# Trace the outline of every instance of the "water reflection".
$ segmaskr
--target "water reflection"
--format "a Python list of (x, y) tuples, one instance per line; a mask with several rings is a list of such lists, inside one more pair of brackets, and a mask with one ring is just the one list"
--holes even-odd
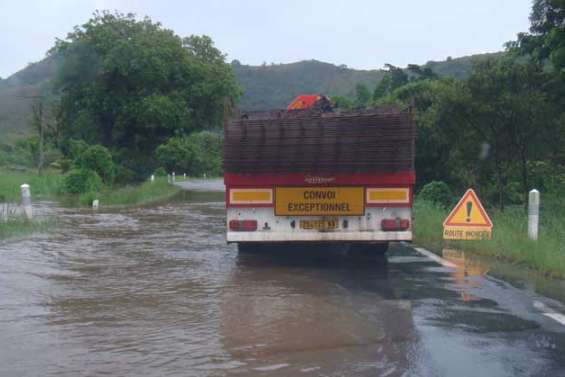
[(294, 375), (298, 372), (320, 374), (356, 371), (356, 375), (373, 375), (387, 371), (392, 375), (401, 375), (408, 369), (409, 361), (413, 354), (410, 350), (416, 339), (410, 301), (395, 300), (387, 262), (383, 260), (355, 260), (336, 250), (317, 249), (306, 254), (300, 247), (291, 249), (282, 250), (276, 248), (258, 253), (239, 253), (230, 281), (230, 289), (224, 293), (221, 306), (223, 344), (234, 359), (241, 363), (241, 371), (269, 371), (269, 375)]
[(449, 272), (460, 291), (461, 299), (466, 302), (473, 301), (479, 301), (481, 298), (474, 296), (470, 293), (470, 290), (480, 287), (482, 280), (481, 278), (487, 274), (489, 270), (488, 265), (478, 259), (467, 256), (463, 251), (454, 249), (443, 249), (442, 254), (443, 258), (451, 262), (458, 267)]

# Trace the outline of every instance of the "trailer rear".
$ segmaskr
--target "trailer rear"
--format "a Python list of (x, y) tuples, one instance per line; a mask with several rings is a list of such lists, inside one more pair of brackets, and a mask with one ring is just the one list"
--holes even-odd
[(226, 187), (227, 227), (227, 241), (246, 244), (316, 242), (342, 242), (385, 245), (391, 241), (412, 241), (412, 218), (413, 188), (415, 180), (414, 161), (415, 128), (412, 113), (391, 108), (338, 112), (316, 107), (304, 110), (240, 113), (224, 129), (224, 180)]

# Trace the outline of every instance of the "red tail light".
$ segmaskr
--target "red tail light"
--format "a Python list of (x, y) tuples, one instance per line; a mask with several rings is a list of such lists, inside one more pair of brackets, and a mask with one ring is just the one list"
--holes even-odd
[(403, 219), (397, 218), (395, 219), (383, 219), (381, 223), (381, 227), (383, 231), (403, 231), (408, 229), (410, 225), (410, 223), (408, 219)]
[(257, 221), (255, 220), (230, 220), (229, 225), (229, 229), (232, 231), (256, 231), (257, 229)]

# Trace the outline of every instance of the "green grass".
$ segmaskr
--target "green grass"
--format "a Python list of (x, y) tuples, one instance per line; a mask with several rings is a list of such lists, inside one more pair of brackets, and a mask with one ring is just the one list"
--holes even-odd
[(456, 248), (461, 250), (512, 262), (533, 269), (546, 276), (561, 278), (565, 278), (565, 220), (562, 216), (565, 210), (560, 204), (543, 208), (540, 213), (540, 229), (538, 241), (529, 240), (527, 234), (527, 214), (523, 208), (512, 208), (503, 212), (491, 210), (489, 214), (493, 222), (493, 236), (491, 240), (475, 241), (446, 241), (442, 239), (443, 222), (449, 211), (437, 207), (431, 204), (417, 201), (414, 206), (415, 226), (414, 242), (438, 252), (444, 247)]
[[(167, 183), (167, 178), (156, 178), (154, 184), (148, 181), (138, 186), (112, 187), (105, 187), (99, 194), (87, 193), (77, 197), (73, 195), (61, 194), (63, 175), (57, 172), (49, 171), (39, 177), (35, 172), (27, 171), (18, 171), (0, 170), (0, 202), (4, 201), (16, 203), (20, 201), (20, 187), (24, 182), (30, 185), (32, 200), (41, 198), (60, 200), (69, 205), (91, 205), (92, 198), (98, 198), (102, 206), (115, 205), (122, 205), (129, 206), (145, 204), (170, 198), (180, 191), (178, 187)], [(184, 181), (183, 177), (179, 176), (176, 181)]]
[(0, 221), (0, 241), (12, 238), (16, 238), (21, 236), (25, 236), (36, 233), (46, 233), (52, 229), (55, 225), (55, 223), (52, 219), (44, 220), (36, 220), (28, 221), (20, 217), (12, 217), (5, 221)]
[(31, 193), (32, 199), (43, 198), (54, 198), (59, 192), (59, 188), (62, 180), (62, 176), (59, 172), (47, 171), (41, 176), (38, 176), (36, 172), (26, 171), (21, 172), (19, 171), (0, 170), (0, 202), (4, 201), (13, 202), (19, 202), (20, 198), (20, 186), (25, 183), (29, 184)]
[[(181, 188), (167, 183), (167, 178), (156, 178), (155, 182), (147, 181), (140, 185), (136, 186), (128, 186), (115, 189), (103, 189), (96, 197), (100, 202), (100, 206), (115, 206), (119, 205), (126, 206), (131, 206), (142, 205), (169, 199), (181, 191)], [(85, 194), (81, 196), (81, 203), (91, 205), (92, 194)]]

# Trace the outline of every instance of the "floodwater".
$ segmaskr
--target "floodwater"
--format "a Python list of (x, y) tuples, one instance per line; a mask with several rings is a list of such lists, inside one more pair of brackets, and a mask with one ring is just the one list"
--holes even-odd
[(387, 260), (354, 259), (337, 252), (323, 250), (282, 250), (239, 255), (234, 245), (225, 245), (223, 193), (188, 192), (172, 202), (137, 209), (92, 211), (50, 207), (59, 219), (59, 228), (54, 234), (0, 244), (0, 376), (232, 376), (565, 376), (565, 327), (542, 313), (536, 301), (563, 313), (563, 304), (540, 296), (530, 289), (520, 289), (488, 275), (489, 267), (468, 261), (457, 251), (445, 251), (444, 258), (462, 266), (461, 270), (445, 268), (423, 257), (407, 246), (395, 245)]

